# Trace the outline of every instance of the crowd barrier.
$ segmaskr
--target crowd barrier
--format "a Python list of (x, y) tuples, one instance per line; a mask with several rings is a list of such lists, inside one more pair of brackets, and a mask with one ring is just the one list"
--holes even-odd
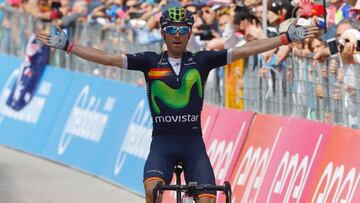
[[(21, 60), (12, 56), (0, 55), (0, 144), (22, 150), (78, 169), (112, 182), (144, 196), (144, 191), (142, 183), (143, 165), (148, 154), (151, 140), (152, 122), (146, 99), (145, 88), (69, 71), (50, 66), (46, 70), (33, 99), (22, 111), (17, 112), (6, 106), (5, 101), (16, 78)], [(359, 174), (360, 162), (358, 156), (360, 140), (360, 132), (356, 130), (298, 118), (277, 116), (244, 111), (224, 109), (206, 103), (202, 117), (202, 125), (204, 132), (204, 138), (209, 157), (213, 165), (217, 183), (221, 184), (226, 180), (231, 182), (233, 191), (233, 203), (259, 202), (360, 202)], [(168, 203), (173, 202), (173, 193), (165, 192), (164, 202)], [(224, 198), (219, 194), (220, 202)]]

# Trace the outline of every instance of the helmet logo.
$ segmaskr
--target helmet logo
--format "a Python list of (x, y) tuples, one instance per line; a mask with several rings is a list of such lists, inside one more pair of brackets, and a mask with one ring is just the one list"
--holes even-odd
[(174, 7), (175, 8), (170, 8), (169, 11), (169, 16), (171, 21), (176, 22), (181, 22), (185, 20), (185, 12), (184, 8)]

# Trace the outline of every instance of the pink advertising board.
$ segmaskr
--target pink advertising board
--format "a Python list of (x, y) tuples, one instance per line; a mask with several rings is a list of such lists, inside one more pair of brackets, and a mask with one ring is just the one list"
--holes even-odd
[(267, 115), (256, 115), (254, 121), (242, 150), (231, 178), (233, 191), (233, 202), (241, 203), (256, 202), (266, 202), (270, 203), (277, 202), (304, 202), (306, 196), (309, 191), (310, 181), (315, 174), (315, 170), (320, 161), (320, 159), (331, 132), (331, 126), (324, 124), (300, 119)]
[(213, 167), (217, 184), (222, 184), (226, 180), (230, 181), (230, 177), (238, 156), (240, 154), (241, 148), (243, 144), (251, 124), (254, 113), (236, 110), (225, 109), (221, 109), (219, 113), (210, 137), (206, 143), (207, 152)]
[(360, 130), (356, 130), (337, 126), (333, 128), (332, 134), (324, 151), (324, 154), (311, 184), (310, 191), (306, 202), (314, 202), (312, 203), (324, 202), (359, 203), (360, 201), (360, 187), (359, 183), (360, 179)]
[(215, 125), (214, 124), (219, 111), (219, 107), (209, 104), (204, 104), (201, 116), (201, 123), (203, 135), (204, 142), (206, 143), (210, 136), (212, 130)]

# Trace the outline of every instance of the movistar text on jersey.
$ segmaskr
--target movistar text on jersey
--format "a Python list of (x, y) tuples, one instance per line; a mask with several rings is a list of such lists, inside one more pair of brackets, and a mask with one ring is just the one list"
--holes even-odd
[(194, 115), (189, 114), (185, 115), (180, 115), (162, 116), (155, 116), (155, 122), (158, 123), (162, 123), (181, 122), (198, 122), (199, 120), (199, 115)]

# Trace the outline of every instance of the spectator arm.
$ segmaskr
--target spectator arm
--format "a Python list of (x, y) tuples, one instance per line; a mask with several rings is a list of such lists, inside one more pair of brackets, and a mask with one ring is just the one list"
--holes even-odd
[(287, 58), (291, 50), (290, 46), (280, 46), (278, 52), (276, 54), (276, 65), (280, 64), (283, 61)]
[(104, 12), (104, 10), (107, 8), (104, 6), (100, 6), (96, 8), (91, 12), (91, 16), (94, 18), (99, 17), (106, 17), (106, 16)]

